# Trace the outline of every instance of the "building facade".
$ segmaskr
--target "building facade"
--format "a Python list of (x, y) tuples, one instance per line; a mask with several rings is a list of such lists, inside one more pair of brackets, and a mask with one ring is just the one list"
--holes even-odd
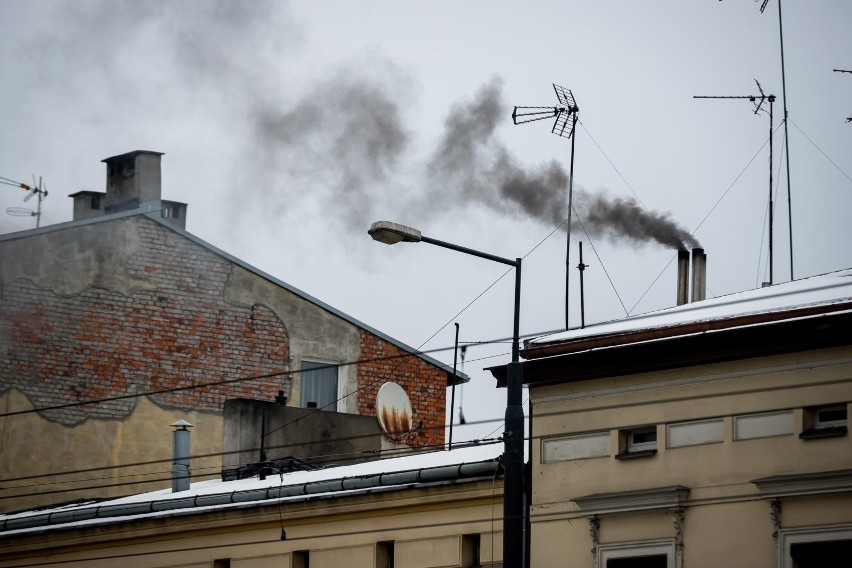
[(195, 471), (217, 476), (222, 464), (222, 408), (227, 398), (284, 399), (287, 405), (375, 417), (377, 392), (385, 381), (401, 384), (411, 399), (413, 432), (401, 442), (408, 447), (443, 445), (446, 386), (453, 378), (452, 369), (185, 232), (186, 204), (161, 200), (160, 153), (139, 151), (107, 159), (107, 191), (75, 193), (73, 222), (0, 236), (0, 479), (0, 510), (9, 511), (68, 500), (141, 491), (167, 479), (170, 460), (169, 424), (182, 418), (194, 425), (197, 439)]
[(337, 568), (342, 566), (363, 568), (500, 567), (502, 486), (498, 444), (423, 453), (351, 466), (289, 473), (258, 479), (227, 482), (211, 481), (194, 484), (188, 490), (174, 493), (163, 491), (104, 502), (15, 515), (0, 515), (0, 567), (49, 566), (104, 568), (120, 565), (129, 568)]
[[(535, 339), (524, 346), (524, 378), (530, 389), (531, 453), (530, 557), (532, 567), (771, 567), (847, 566), (852, 548), (852, 441), (846, 427), (852, 398), (852, 271), (846, 271), (685, 305), (623, 320)], [(502, 379), (506, 368), (498, 368), (494, 374)]]

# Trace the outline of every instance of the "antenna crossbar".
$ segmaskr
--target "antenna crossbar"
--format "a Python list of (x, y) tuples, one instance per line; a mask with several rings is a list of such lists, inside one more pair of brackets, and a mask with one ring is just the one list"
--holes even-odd
[(515, 106), (512, 115), (513, 120), (515, 125), (529, 122), (548, 119), (556, 117), (562, 110), (557, 107), (522, 106)]

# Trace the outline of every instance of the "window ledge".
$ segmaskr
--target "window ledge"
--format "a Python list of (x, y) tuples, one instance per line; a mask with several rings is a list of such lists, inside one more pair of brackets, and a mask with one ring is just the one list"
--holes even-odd
[(839, 437), (847, 435), (847, 426), (835, 426), (837, 427), (821, 428), (811, 428), (802, 432), (799, 436), (800, 439), (817, 439), (824, 438)]
[(825, 493), (844, 492), (852, 492), (852, 470), (833, 471), (773, 476), (750, 481), (756, 485), (765, 498), (773, 498)]
[(634, 511), (660, 509), (671, 510), (683, 508), (691, 489), (683, 486), (669, 486), (667, 487), (588, 495), (575, 498), (571, 500), (578, 505), (585, 515), (604, 514)]
[(657, 449), (648, 449), (650, 450), (630, 451), (626, 451), (616, 455), (615, 458), (620, 460), (642, 458), (647, 457), (651, 457), (657, 453)]

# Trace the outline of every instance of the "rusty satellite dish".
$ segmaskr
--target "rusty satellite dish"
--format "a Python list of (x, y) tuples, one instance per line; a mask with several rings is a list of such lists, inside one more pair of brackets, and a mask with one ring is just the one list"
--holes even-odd
[(380, 426), (388, 438), (393, 441), (398, 441), (411, 431), (412, 417), (413, 413), (408, 396), (403, 388), (394, 382), (389, 382), (382, 385), (378, 391), (376, 399), (377, 416)]

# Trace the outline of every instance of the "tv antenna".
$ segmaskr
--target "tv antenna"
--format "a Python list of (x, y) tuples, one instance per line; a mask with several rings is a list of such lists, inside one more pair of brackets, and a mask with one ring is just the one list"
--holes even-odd
[[(784, 132), (786, 172), (788, 207), (788, 218), (790, 249), (790, 279), (794, 280), (793, 259), (793, 244), (791, 192), (789, 140), (788, 123), (788, 111), (786, 102), (787, 98), (786, 93), (786, 80), (784, 50), (782, 14), (781, 0), (777, 0), (778, 8), (780, 51), (782, 86), (782, 99), (784, 116), (783, 120)], [(762, 0), (759, 12), (763, 14), (770, 0)]]
[(32, 216), (36, 217), (36, 228), (40, 227), (40, 220), (42, 212), (42, 201), (47, 197), (48, 192), (40, 176), (37, 185), (33, 175), (33, 185), (30, 185), (0, 176), (0, 184), (23, 188), (28, 194), (23, 198), (24, 203), (37, 196), (37, 207), (36, 212), (23, 207), (10, 207), (6, 209), (7, 214), (14, 216)]
[(571, 139), (571, 151), (569, 177), (567, 233), (566, 260), (565, 311), (565, 328), (569, 328), (569, 277), (571, 269), (570, 260), (570, 248), (571, 220), (573, 212), (572, 202), (573, 196), (575, 129), (578, 118), (579, 108), (570, 90), (554, 83), (553, 85), (558, 102), (558, 106), (515, 106), (512, 115), (513, 121), (515, 125), (554, 118), (552, 132), (558, 136)]
[[(755, 82), (760, 93), (759, 95), (714, 96), (695, 96), (692, 98), (701, 99), (747, 99), (754, 104), (754, 114), (757, 115), (762, 109), (764, 102), (769, 101), (769, 212), (769, 227), (768, 232), (769, 236), (768, 240), (769, 244), (769, 285), (773, 284), (773, 178), (772, 174), (773, 166), (773, 104), (777, 97), (772, 94), (766, 96), (759, 82), (755, 78)], [(792, 258), (792, 233), (790, 236), (791, 260)]]
[[(852, 74), (852, 70), (834, 69), (833, 70), (834, 72), (843, 73), (848, 73)], [(852, 117), (847, 117), (846, 122), (848, 123), (852, 122)]]

